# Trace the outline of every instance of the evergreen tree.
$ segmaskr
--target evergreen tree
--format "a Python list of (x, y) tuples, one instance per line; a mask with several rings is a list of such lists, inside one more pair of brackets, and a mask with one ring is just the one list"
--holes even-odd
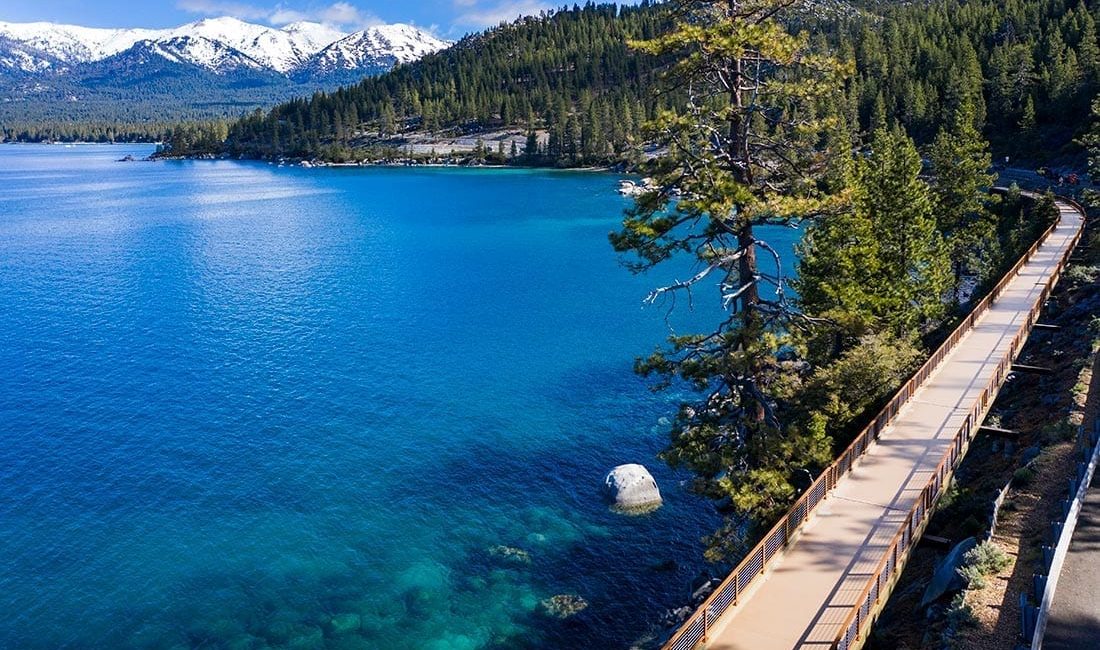
[(932, 197), (928, 187), (921, 179), (922, 162), (912, 139), (898, 130), (878, 129), (873, 136), (870, 154), (857, 162), (852, 194), (853, 207), (859, 218), (869, 220), (878, 247), (876, 280), (869, 289), (873, 295), (871, 312), (877, 322), (898, 336), (904, 336), (943, 316), (945, 312), (944, 299), (950, 286), (950, 261), (937, 228)]
[[(638, 372), (685, 380), (701, 392), (701, 399), (680, 409), (665, 458), (674, 465), (688, 467), (700, 475), (702, 489), (711, 495), (729, 497), (743, 514), (765, 517), (781, 510), (793, 495), (792, 478), (830, 455), (828, 440), (816, 432), (796, 431), (781, 419), (788, 366), (779, 360), (788, 328), (805, 324), (786, 298), (782, 269), (763, 268), (756, 257), (761, 250), (770, 259), (774, 252), (755, 230), (762, 224), (789, 223), (822, 210), (830, 204), (819, 180), (827, 168), (819, 145), (836, 120), (815, 117), (822, 98), (841, 94), (846, 67), (826, 53), (812, 50), (806, 39), (790, 35), (777, 18), (789, 4), (784, 0), (676, 0), (668, 7), (677, 21), (668, 33), (635, 45), (654, 56), (676, 58), (669, 74), (679, 86), (692, 88), (684, 110), (663, 110), (650, 128), (666, 152), (657, 163), (657, 188), (641, 196), (612, 240), (617, 251), (634, 256), (633, 268), (641, 272), (685, 254), (704, 269), (689, 280), (655, 290), (651, 301), (715, 283), (729, 315), (711, 333), (672, 337), (670, 348), (639, 362)], [(712, 546), (722, 550), (725, 537), (719, 534)]]
[(930, 156), (935, 177), (933, 188), (937, 226), (945, 238), (953, 271), (953, 293), (956, 303), (960, 298), (963, 274), (968, 270), (983, 274), (990, 272), (996, 254), (995, 225), (992, 212), (988, 209), (989, 191), (997, 177), (987, 172), (992, 164), (989, 146), (975, 125), (976, 120), (969, 103), (965, 103), (956, 111), (950, 126), (942, 129), (932, 145)]
[(1024, 102), (1021, 116), (1018, 125), (1018, 137), (1024, 151), (1032, 150), (1035, 146), (1038, 138), (1037, 125), (1037, 120), (1034, 99), (1029, 95)]
[(873, 224), (866, 211), (845, 210), (811, 223), (797, 247), (799, 273), (793, 285), (798, 292), (800, 305), (805, 313), (833, 324), (829, 330), (815, 333), (821, 338), (812, 339), (809, 348), (810, 355), (820, 362), (837, 357), (861, 337), (876, 330), (877, 316), (884, 309), (877, 305), (877, 291), (881, 279), (880, 248)]
[(1100, 84), (1100, 37), (1098, 37), (1096, 21), (1085, 5), (1081, 3), (1076, 11), (1082, 20), (1082, 27), (1078, 58), (1087, 92), (1095, 93)]

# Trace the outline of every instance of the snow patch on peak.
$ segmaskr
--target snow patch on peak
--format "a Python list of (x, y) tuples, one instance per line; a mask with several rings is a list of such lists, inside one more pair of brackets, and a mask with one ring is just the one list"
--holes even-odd
[(139, 41), (155, 39), (164, 33), (158, 30), (136, 29), (101, 29), (43, 22), (31, 23), (12, 23), (0, 22), (0, 36), (33, 48), (66, 63), (82, 63), (99, 60), (126, 50)]
[(437, 38), (431, 34), (412, 25), (397, 23), (373, 27), (363, 32), (371, 37), (380, 49), (387, 50), (393, 54), (400, 63), (407, 63), (449, 47), (454, 43)]
[[(169, 38), (174, 39), (191, 37), (198, 45), (204, 41), (220, 43), (244, 54), (265, 66), (281, 72), (285, 72), (300, 64), (312, 52), (306, 52), (290, 33), (268, 27), (247, 23), (231, 17), (205, 19), (184, 25), (172, 31)], [(214, 55), (214, 52), (201, 46), (192, 53), (198, 63), (204, 55)], [(218, 63), (214, 60), (208, 60), (208, 65), (213, 69)]]
[(379, 26), (349, 35), (330, 25), (306, 21), (294, 22), (278, 28), (254, 24), (230, 17), (204, 19), (166, 30), (132, 29), (99, 29), (49, 23), (0, 23), (0, 68), (19, 69), (25, 72), (40, 72), (52, 67), (94, 63), (125, 52), (140, 45), (141, 55), (155, 53), (171, 61), (190, 63), (219, 73), (242, 67), (263, 68), (286, 75), (367, 68), (378, 72), (399, 63), (407, 63), (451, 45), (414, 26), (401, 24)]
[(245, 54), (219, 41), (199, 36), (179, 36), (155, 41), (148, 41), (141, 43), (148, 51), (172, 62), (189, 64), (201, 67), (221, 75), (244, 69), (263, 70), (266, 66)]
[(410, 25), (396, 24), (372, 27), (366, 30), (353, 33), (325, 48), (316, 55), (308, 66), (314, 74), (348, 69), (390, 67), (398, 63), (408, 63), (449, 47), (452, 43), (439, 39), (427, 32)]
[(327, 46), (347, 36), (346, 32), (330, 25), (307, 21), (298, 21), (283, 26), (281, 30), (291, 35), (300, 42), (308, 44), (314, 54)]

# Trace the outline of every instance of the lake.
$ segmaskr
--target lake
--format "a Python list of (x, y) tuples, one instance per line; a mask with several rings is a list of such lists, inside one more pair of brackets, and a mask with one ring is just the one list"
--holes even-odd
[[(239, 162), (114, 162), (125, 155), (145, 156), (152, 146), (19, 146), (0, 146), (0, 558), (0, 648), (624, 648), (651, 635), (665, 610), (685, 604), (689, 584), (704, 568), (701, 538), (719, 522), (711, 506), (685, 492), (685, 479), (656, 460), (677, 395), (655, 394), (631, 370), (634, 357), (648, 353), (669, 334), (664, 309), (642, 306), (647, 291), (685, 268), (636, 277), (623, 268), (606, 239), (627, 206), (610, 174), (516, 170), (286, 168)], [(633, 518), (610, 513), (599, 492), (606, 472), (622, 462), (643, 462), (656, 476), (667, 503), (652, 515)], [(540, 614), (539, 601), (557, 594), (580, 594), (590, 607), (565, 621)], [(695, 314), (679, 308), (673, 321), (686, 328), (712, 320), (718, 307), (700, 296)], [(529, 557), (506, 559), (490, 551), (500, 544), (524, 550)], [(771, 232), (789, 252), (797, 231)]]

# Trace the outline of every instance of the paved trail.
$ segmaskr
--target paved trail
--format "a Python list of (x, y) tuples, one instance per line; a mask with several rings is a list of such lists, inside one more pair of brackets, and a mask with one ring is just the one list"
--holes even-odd
[[(819, 507), (800, 536), (739, 606), (731, 608), (712, 630), (707, 650), (780, 650), (829, 648), (847, 615), (896, 534), (972, 408), (1016, 337), (1081, 225), (1083, 217), (1069, 205), (1060, 203), (1061, 221), (1055, 230), (972, 330), (959, 343), (858, 464)], [(1100, 556), (1100, 544), (1095, 544), (1095, 553)]]

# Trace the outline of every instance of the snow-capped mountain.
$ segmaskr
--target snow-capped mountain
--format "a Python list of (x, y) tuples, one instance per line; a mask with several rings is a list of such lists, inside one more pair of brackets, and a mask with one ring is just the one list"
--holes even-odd
[(398, 62), (407, 62), (450, 45), (420, 29), (407, 25), (385, 25), (350, 34), (320, 23), (298, 22), (278, 28), (248, 23), (234, 18), (223, 17), (202, 20), (167, 30), (131, 29), (100, 29), (49, 23), (0, 23), (0, 69), (6, 68), (26, 73), (65, 72), (75, 66), (96, 63), (115, 56), (124, 56), (133, 49), (142, 54), (157, 53), (172, 62), (194, 65), (221, 75), (243, 67), (264, 69), (286, 75), (307, 70), (314, 77), (318, 71), (346, 71), (364, 68), (374, 72)]
[(397, 63), (407, 63), (451, 44), (409, 25), (384, 25), (351, 34), (316, 22), (296, 22), (279, 28), (253, 24), (232, 18), (212, 18), (169, 29), (99, 29), (48, 23), (0, 23), (0, 123), (51, 120), (153, 120), (226, 118), (301, 96), (328, 90), (388, 71)]
[[(302, 65), (325, 44), (325, 40), (342, 38), (347, 34), (318, 24), (297, 23), (294, 32), (257, 25), (226, 17), (198, 21), (170, 31), (166, 39), (190, 39), (198, 48), (207, 49), (204, 41), (233, 49), (254, 60), (262, 66), (285, 74)], [(204, 52), (196, 52), (187, 59), (198, 65), (211, 68), (213, 62), (207, 62), (203, 57)], [(155, 40), (165, 40), (163, 36)], [(319, 39), (318, 34), (325, 34)]]
[(156, 30), (134, 29), (100, 29), (41, 22), (31, 23), (10, 23), (0, 22), (0, 36), (38, 51), (44, 61), (48, 57), (62, 63), (71, 64), (87, 63), (103, 59), (128, 49), (140, 40), (156, 38), (164, 33)]
[(5, 69), (32, 74), (41, 72), (59, 63), (55, 58), (37, 49), (0, 35), (0, 71)]
[(281, 29), (290, 35), (308, 51), (316, 53), (322, 50), (328, 45), (346, 37), (348, 34), (334, 27), (319, 23), (307, 21), (300, 21), (285, 25)]
[(316, 54), (310, 64), (311, 72), (318, 73), (360, 68), (383, 67), (389, 68), (398, 63), (408, 63), (445, 48), (451, 44), (434, 37), (410, 25), (396, 24), (376, 27), (349, 35), (332, 43)]
[(196, 36), (179, 36), (149, 41), (142, 41), (126, 52), (130, 59), (137, 54), (149, 54), (159, 56), (173, 63), (194, 65), (221, 75), (229, 74), (242, 69), (251, 69), (258, 70), (271, 68), (270, 62), (262, 62), (220, 41)]

